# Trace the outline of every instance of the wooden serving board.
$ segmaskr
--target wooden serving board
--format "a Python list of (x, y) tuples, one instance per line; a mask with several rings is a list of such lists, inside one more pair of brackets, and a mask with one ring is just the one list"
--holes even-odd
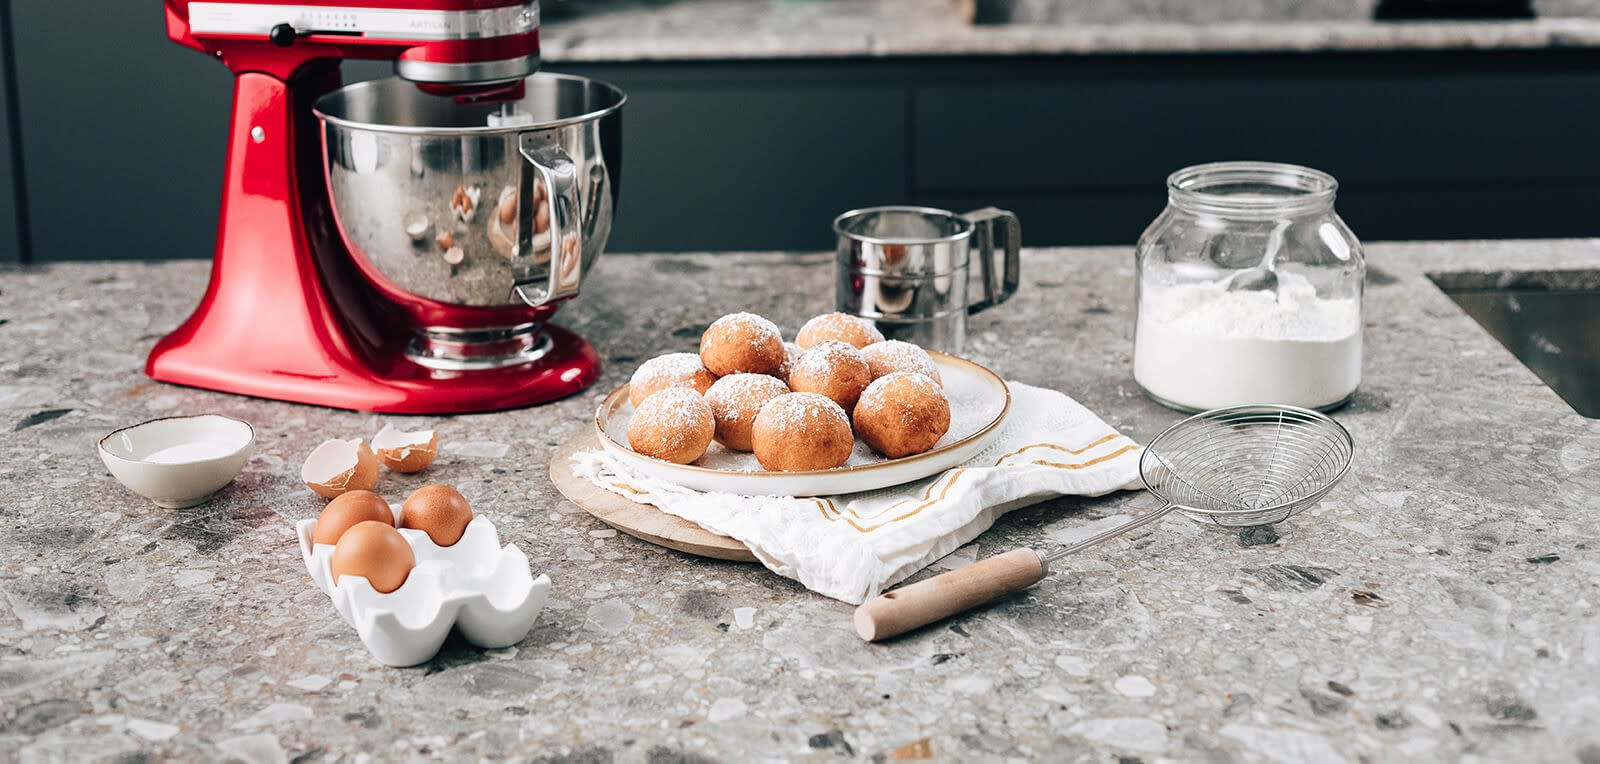
[(549, 463), (550, 478), (558, 490), (569, 500), (609, 526), (642, 540), (680, 552), (722, 560), (757, 562), (756, 558), (745, 545), (735, 539), (710, 532), (693, 523), (661, 511), (652, 505), (635, 502), (604, 489), (573, 473), (570, 466), (572, 457), (578, 452), (600, 449), (592, 426), (583, 426), (556, 449)]

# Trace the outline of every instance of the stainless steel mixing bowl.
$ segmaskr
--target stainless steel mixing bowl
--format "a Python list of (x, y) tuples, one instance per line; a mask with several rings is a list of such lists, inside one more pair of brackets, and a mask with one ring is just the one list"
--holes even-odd
[(617, 193), (621, 133), (620, 112), (626, 95), (610, 84), (581, 77), (543, 73), (526, 78), (523, 97), (509, 101), (479, 100), (426, 93), (410, 82), (394, 78), (352, 84), (319, 98), (314, 108), (321, 121), (326, 175), (335, 221), (347, 246), (367, 276), (404, 302), (411, 296), (452, 306), (540, 308), (576, 294), (583, 276), (602, 252), (610, 230)]

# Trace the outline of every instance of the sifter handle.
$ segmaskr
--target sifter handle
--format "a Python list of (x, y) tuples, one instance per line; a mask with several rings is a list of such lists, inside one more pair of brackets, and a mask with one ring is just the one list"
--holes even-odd
[(853, 614), (856, 633), (864, 640), (871, 642), (890, 638), (961, 612), (1004, 595), (1025, 589), (1041, 580), (1048, 570), (1040, 555), (1032, 549), (1020, 548), (885, 593), (860, 605)]
[[(967, 307), (968, 314), (973, 315), (1006, 301), (1014, 294), (1020, 282), (1020, 251), (1021, 235), (1019, 218), (1010, 211), (989, 207), (966, 213), (962, 216), (974, 224), (974, 235), (984, 293), (983, 299), (970, 303)], [(996, 238), (1000, 238), (1002, 257), (1002, 270), (997, 274), (995, 262)]]

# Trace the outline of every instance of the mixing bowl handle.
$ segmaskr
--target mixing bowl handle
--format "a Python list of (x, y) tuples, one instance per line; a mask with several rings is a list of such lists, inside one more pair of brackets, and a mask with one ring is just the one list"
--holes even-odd
[[(976, 225), (974, 231), (984, 289), (984, 298), (968, 305), (968, 314), (974, 314), (1004, 302), (1014, 294), (1020, 281), (1020, 222), (1017, 216), (1009, 211), (989, 207), (966, 213), (962, 216)], [(1003, 235), (1002, 239), (1004, 258), (1003, 274), (995, 274), (994, 254), (996, 234), (995, 229), (997, 222), (1003, 225)]]
[[(517, 211), (517, 244), (511, 260), (515, 280), (512, 292), (529, 306), (539, 306), (576, 295), (579, 291), (583, 245), (580, 227), (580, 210), (575, 162), (558, 144), (539, 142), (529, 135), (522, 139), (520, 148), (524, 161), (519, 184)], [(548, 206), (548, 246), (537, 251), (534, 246), (536, 207), (535, 182), (541, 183), (547, 192), (545, 202)]]

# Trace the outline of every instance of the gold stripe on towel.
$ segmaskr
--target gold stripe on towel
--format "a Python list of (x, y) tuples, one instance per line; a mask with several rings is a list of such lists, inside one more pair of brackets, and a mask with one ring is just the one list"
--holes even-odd
[(1072, 470), (1081, 469), (1114, 459), (1139, 447), (1133, 443), (1108, 454), (1082, 462), (1074, 463), (1061, 463), (1036, 460), (1030, 464), (1049, 467)]
[(1046, 448), (1061, 451), (1074, 455), (1078, 455), (1119, 437), (1119, 433), (1112, 432), (1086, 445), (1076, 449), (1069, 448), (1052, 443), (1036, 443), (1022, 447), (1003, 456), (996, 462), (996, 466), (1000, 466), (1006, 460), (1033, 448)]

